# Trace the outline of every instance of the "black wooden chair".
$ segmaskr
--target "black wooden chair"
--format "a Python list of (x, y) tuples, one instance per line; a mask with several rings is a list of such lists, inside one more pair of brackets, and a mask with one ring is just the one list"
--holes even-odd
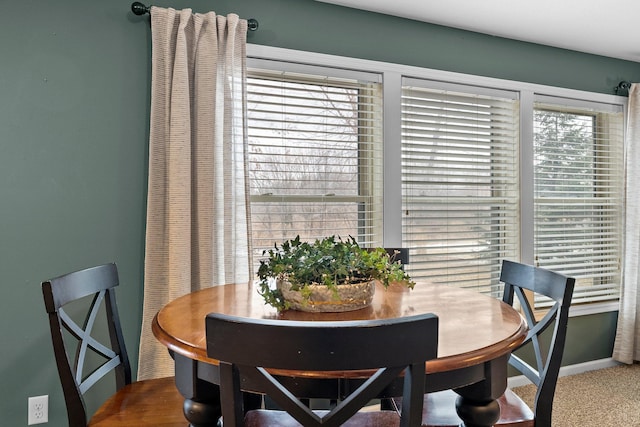
[[(346, 426), (415, 427), (420, 425), (424, 389), (426, 361), (437, 357), (438, 319), (433, 313), (409, 317), (368, 321), (303, 322), (269, 319), (254, 320), (213, 313), (206, 317), (207, 355), (220, 361), (220, 383), (223, 423), (224, 427), (293, 426)], [(358, 370), (368, 370), (372, 374), (353, 391), (341, 389), (344, 394), (332, 409), (324, 411), (313, 410), (304, 403), (310, 398), (328, 399), (337, 391), (336, 379), (326, 380), (331, 385), (329, 395), (321, 379), (324, 371), (339, 371), (346, 379)], [(384, 392), (403, 396), (402, 417), (395, 411), (361, 411), (367, 404)], [(261, 409), (243, 410), (243, 391), (266, 394), (279, 406), (279, 410)], [(316, 384), (307, 388), (300, 388), (306, 383), (286, 374), (282, 370), (304, 371), (307, 381), (315, 378)], [(402, 387), (391, 385), (399, 381)]]
[[(173, 377), (134, 382), (131, 378), (131, 370), (121, 329), (115, 297), (115, 288), (119, 283), (116, 264), (106, 264), (60, 276), (42, 283), (45, 306), (48, 314), (56, 362), (67, 408), (69, 427), (106, 427), (129, 426), (146, 427), (177, 426), (186, 427), (188, 423), (183, 414), (183, 398), (178, 391)], [(85, 393), (107, 374), (114, 374), (117, 391), (97, 409), (89, 422), (85, 400)], [(101, 322), (101, 318), (108, 329), (108, 344), (103, 343), (93, 334)], [(75, 320), (79, 314), (83, 318), (82, 326)]]
[(409, 263), (409, 249), (407, 248), (384, 248), (387, 252), (395, 261), (399, 261), (403, 266)]
[[(530, 408), (509, 388), (498, 400), (502, 416), (495, 426), (523, 426), (550, 427), (551, 423), (553, 400), (565, 345), (569, 309), (574, 289), (575, 279), (540, 268), (505, 260), (502, 265), (500, 280), (504, 283), (503, 301), (513, 306), (515, 296), (518, 300), (529, 327), (527, 338), (519, 348), (531, 348), (535, 362), (531, 364), (515, 354), (511, 355), (509, 363), (537, 386), (534, 408)], [(423, 426), (432, 427), (457, 427), (462, 423), (455, 410), (455, 403), (458, 395), (451, 391), (425, 394), (424, 405)], [(526, 290), (549, 298), (553, 305), (542, 319), (536, 321), (532, 307), (525, 296)], [(554, 330), (550, 340), (540, 338), (540, 334), (550, 327)]]

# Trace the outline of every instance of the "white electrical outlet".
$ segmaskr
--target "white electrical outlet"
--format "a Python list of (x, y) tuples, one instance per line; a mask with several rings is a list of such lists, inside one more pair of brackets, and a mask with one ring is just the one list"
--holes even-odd
[(28, 425), (40, 424), (48, 422), (48, 395), (42, 395), (44, 396), (28, 397)]

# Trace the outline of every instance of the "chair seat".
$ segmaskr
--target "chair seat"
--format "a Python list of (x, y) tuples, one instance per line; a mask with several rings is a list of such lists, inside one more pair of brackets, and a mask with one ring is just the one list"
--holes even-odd
[[(245, 427), (263, 427), (267, 426), (290, 427), (302, 427), (299, 423), (285, 411), (275, 410), (254, 410), (246, 412), (245, 421)], [(342, 425), (342, 427), (392, 427), (399, 426), (400, 418), (397, 412), (393, 411), (376, 411), (370, 412), (365, 411), (357, 413)], [(321, 416), (328, 411), (313, 411)]]
[(188, 423), (183, 413), (184, 399), (177, 390), (174, 377), (163, 378), (134, 382), (123, 387), (107, 400), (96, 412), (89, 422), (88, 427), (123, 427), (127, 426), (146, 427), (187, 427)]
[[(457, 427), (462, 423), (455, 410), (455, 402), (458, 396), (456, 393), (450, 390), (425, 394), (423, 410), (423, 427)], [(532, 411), (523, 400), (508, 388), (503, 395), (497, 400), (500, 406), (501, 416), (496, 426), (534, 427), (534, 415)]]

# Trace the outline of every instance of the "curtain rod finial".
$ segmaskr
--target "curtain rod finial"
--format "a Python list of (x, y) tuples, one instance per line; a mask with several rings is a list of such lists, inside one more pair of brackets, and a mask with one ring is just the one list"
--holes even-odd
[(256, 31), (258, 29), (259, 25), (258, 21), (256, 19), (252, 18), (251, 18), (247, 20), (248, 24), (248, 30), (252, 31)]
[(134, 14), (140, 16), (150, 12), (150, 7), (148, 7), (142, 3), (140, 2), (135, 2), (131, 4), (131, 9)]
[(631, 87), (631, 83), (626, 81), (621, 81), (618, 85), (618, 86), (614, 88), (616, 95), (627, 95), (629, 94), (624, 92), (628, 92)]

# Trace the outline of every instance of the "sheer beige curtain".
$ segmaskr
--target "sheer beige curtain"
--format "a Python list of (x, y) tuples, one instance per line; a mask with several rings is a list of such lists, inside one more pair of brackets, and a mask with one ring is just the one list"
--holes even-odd
[(178, 10), (151, 7), (152, 44), (152, 75), (144, 297), (143, 317), (140, 344), (138, 379), (173, 375), (173, 364), (165, 347), (158, 343), (151, 331), (151, 322), (156, 312), (167, 302), (189, 292), (219, 284), (248, 281), (250, 276), (248, 228), (247, 177), (245, 157), (247, 144), (244, 124), (246, 67), (246, 40), (247, 22), (234, 15), (218, 16), (214, 13), (194, 14), (190, 9)]
[(613, 358), (624, 363), (632, 363), (640, 360), (640, 293), (638, 292), (640, 284), (640, 272), (639, 268), (640, 256), (640, 193), (636, 184), (640, 181), (640, 84), (632, 84), (629, 93), (627, 121), (627, 130), (625, 144), (625, 177), (626, 187), (625, 192), (626, 198), (625, 233), (622, 289), (620, 303), (617, 331), (614, 345)]

